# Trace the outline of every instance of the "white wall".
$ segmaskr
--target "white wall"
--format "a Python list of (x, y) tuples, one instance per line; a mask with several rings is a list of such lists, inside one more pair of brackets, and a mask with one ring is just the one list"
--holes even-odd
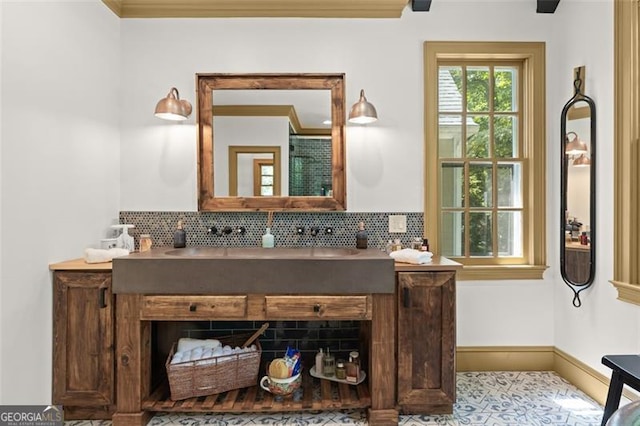
[[(596, 194), (597, 198), (596, 221), (597, 227), (596, 278), (592, 287), (582, 293), (583, 306), (577, 310), (571, 303), (573, 293), (562, 281), (559, 275), (555, 277), (555, 342), (556, 346), (609, 376), (610, 370), (600, 364), (602, 355), (616, 353), (638, 353), (640, 349), (640, 311), (637, 306), (618, 301), (616, 291), (608, 281), (613, 278), (613, 238), (614, 224), (613, 197), (613, 114), (613, 3), (609, 0), (584, 2), (561, 2), (556, 14), (567, 24), (561, 28), (562, 38), (567, 49), (551, 52), (559, 59), (550, 73), (558, 75), (557, 91), (553, 93), (552, 102), (556, 109), (548, 111), (556, 117), (554, 128), (559, 129), (560, 107), (573, 95), (573, 67), (586, 65), (586, 93), (595, 100), (597, 111), (597, 164), (596, 169), (597, 177)], [(556, 139), (550, 142), (556, 152), (561, 135), (556, 131), (553, 135)], [(573, 23), (579, 23), (579, 28), (588, 28), (589, 32), (577, 30)], [(559, 232), (550, 243), (557, 247)], [(549, 166), (559, 168), (559, 159)]]
[(2, 265), (0, 286), (1, 380), (2, 404), (42, 404), (51, 402), (52, 281), (48, 266), (50, 262), (81, 257), (86, 246), (97, 245), (111, 223), (117, 221), (119, 204), (119, 21), (99, 0), (77, 2), (31, 2), (6, 1), (2, 3), (1, 129), (2, 147), (0, 180), (2, 197), (1, 220), (2, 237), (0, 261)]

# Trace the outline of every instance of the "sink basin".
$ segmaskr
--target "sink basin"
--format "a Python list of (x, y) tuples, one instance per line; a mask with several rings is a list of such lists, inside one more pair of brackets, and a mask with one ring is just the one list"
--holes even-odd
[(308, 258), (311, 254), (311, 249), (306, 247), (296, 248), (283, 248), (279, 247), (275, 248), (243, 247), (230, 247), (226, 249), (228, 258), (229, 257), (260, 258), (261, 259), (273, 259)]
[(221, 247), (188, 247), (186, 248), (169, 250), (164, 253), (168, 256), (191, 257), (217, 257), (225, 255), (225, 248)]
[(168, 248), (162, 247), (141, 253), (136, 252), (113, 260), (113, 292), (118, 293), (155, 294), (346, 294), (392, 293), (396, 290), (394, 260), (381, 250), (332, 247), (297, 247), (293, 248), (279, 247), (266, 249), (257, 247), (207, 247)]
[(312, 256), (316, 257), (327, 258), (338, 258), (345, 257), (354, 256), (358, 255), (361, 250), (357, 249), (346, 248), (342, 248), (314, 247), (312, 250)]
[(272, 248), (268, 249), (255, 247), (196, 247), (198, 246), (179, 249), (167, 250), (164, 254), (168, 256), (191, 257), (217, 257), (224, 256), (231, 257), (275, 259), (280, 258), (306, 258), (310, 257), (331, 258), (337, 258), (358, 255), (360, 250), (348, 248), (316, 247), (308, 248), (304, 247), (298, 248)]

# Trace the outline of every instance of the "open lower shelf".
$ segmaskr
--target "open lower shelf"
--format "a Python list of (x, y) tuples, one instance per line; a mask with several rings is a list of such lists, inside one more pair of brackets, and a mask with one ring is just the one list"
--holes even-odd
[(233, 390), (213, 395), (191, 398), (179, 401), (171, 401), (168, 384), (166, 382), (155, 390), (150, 396), (143, 401), (142, 409), (146, 411), (179, 412), (248, 412), (309, 411), (366, 408), (371, 406), (371, 398), (368, 387), (367, 381), (356, 386), (314, 378), (304, 373), (302, 386), (291, 396), (286, 398), (275, 396), (256, 385), (251, 387)]

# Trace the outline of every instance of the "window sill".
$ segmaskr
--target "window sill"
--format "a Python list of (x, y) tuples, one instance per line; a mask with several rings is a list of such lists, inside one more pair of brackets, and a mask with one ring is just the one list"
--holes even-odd
[(618, 293), (618, 299), (624, 302), (640, 305), (640, 285), (627, 283), (611, 280), (611, 284), (617, 289)]
[[(457, 281), (474, 280), (531, 280), (542, 279), (544, 271), (549, 267), (545, 265), (497, 265), (487, 266), (465, 265), (463, 269), (457, 272), (456, 277)], [(638, 292), (640, 297), (640, 286)]]

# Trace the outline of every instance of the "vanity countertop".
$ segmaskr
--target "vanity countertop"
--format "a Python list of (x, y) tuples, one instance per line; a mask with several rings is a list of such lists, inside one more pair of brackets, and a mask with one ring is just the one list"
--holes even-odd
[(430, 263), (418, 265), (398, 262), (395, 262), (395, 272), (432, 272), (462, 270), (463, 265), (447, 258), (438, 255), (434, 255)]
[(578, 242), (566, 242), (564, 247), (568, 250), (586, 251), (590, 251), (590, 244), (585, 245), (581, 244)]
[(112, 271), (112, 263), (108, 262), (91, 264), (85, 262), (84, 258), (74, 259), (50, 264), (49, 269), (53, 271), (65, 270), (70, 271)]
[[(451, 270), (458, 270), (462, 269), (463, 265), (442, 256), (434, 255), (432, 262), (427, 264), (417, 265), (399, 262), (395, 262), (395, 272), (423, 272)], [(95, 264), (88, 264), (81, 258), (49, 264), (49, 269), (53, 271), (58, 270), (64, 270), (93, 271), (91, 270), (99, 271), (112, 270), (112, 262), (108, 262)], [(585, 245), (579, 248), (585, 248)]]

